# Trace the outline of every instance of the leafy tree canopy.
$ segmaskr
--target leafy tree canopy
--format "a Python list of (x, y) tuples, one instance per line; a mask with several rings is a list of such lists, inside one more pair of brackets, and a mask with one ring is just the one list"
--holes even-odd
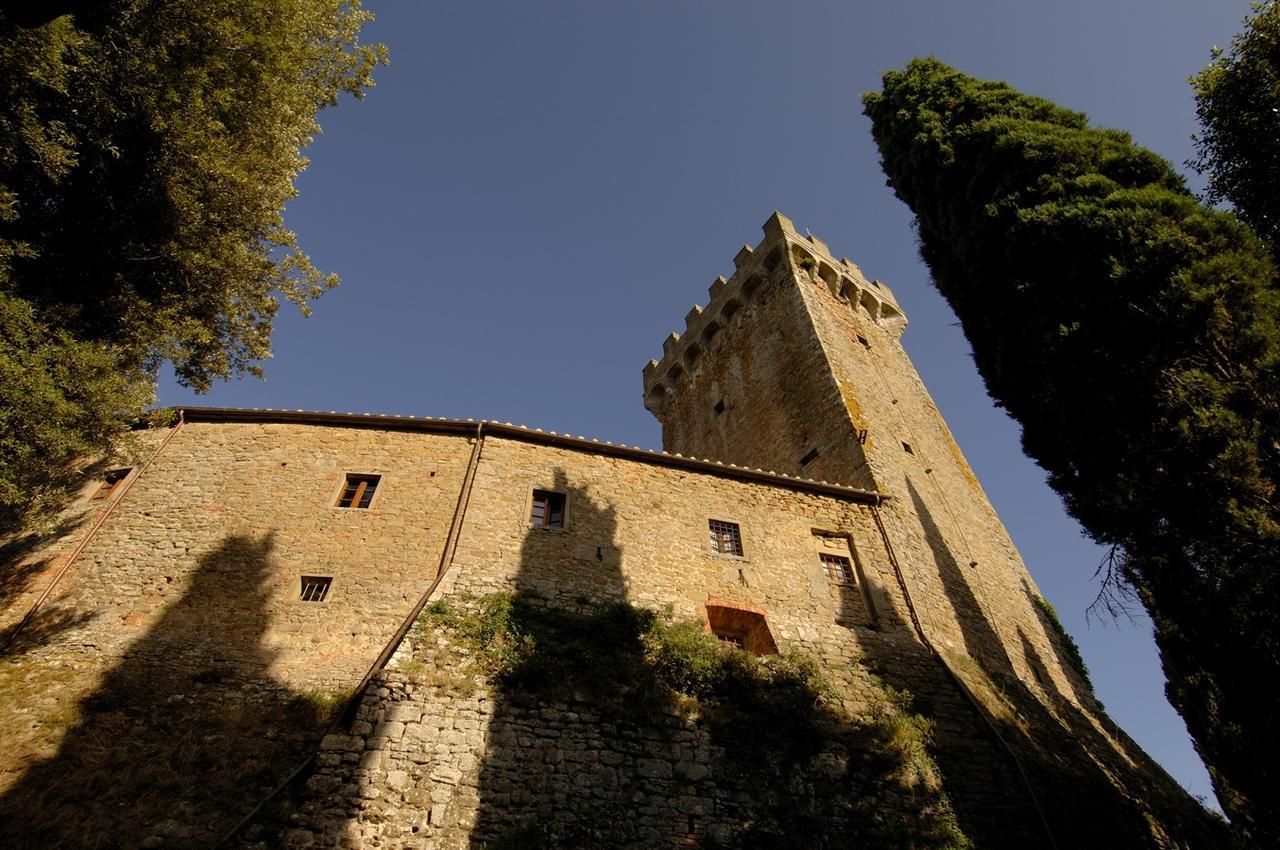
[(1215, 49), (1212, 62), (1192, 80), (1202, 132), (1196, 138), (1198, 157), (1193, 165), (1208, 176), (1208, 194), (1211, 201), (1229, 201), (1240, 215), (1270, 244), (1274, 255), (1280, 256), (1280, 6), (1274, 1), (1254, 4), (1254, 13), (1228, 50)]
[[(314, 116), (344, 93), (361, 96), (386, 48), (359, 44), (358, 33), (370, 16), (356, 0), (113, 0), (71, 4), (76, 13), (26, 27), (0, 15), (0, 369), (43, 389), (33, 396), (22, 382), (0, 383), (0, 408), (8, 410), (0, 455), (0, 516), (10, 520), (27, 514), (69, 458), (103, 451), (136, 414), (161, 362), (171, 360), (182, 383), (204, 391), (214, 380), (259, 371), (258, 361), (270, 356), (271, 323), (281, 298), (302, 307), (338, 281), (316, 270), (283, 223), (282, 210), (306, 161), (301, 152), (318, 128)], [(21, 410), (60, 412), (48, 421), (11, 429)], [(94, 364), (91, 369), (67, 368), (72, 361)]]
[(1184, 716), (1232, 821), (1256, 840), (1276, 838), (1274, 780), (1268, 776), (1280, 753), (1277, 700), (1256, 685), (1280, 674), (1279, 593), (1280, 520), (1274, 501), (1280, 454), (1280, 305), (1271, 257), (1259, 239), (1233, 216), (1201, 205), (1168, 164), (1120, 131), (1091, 128), (1085, 116), (995, 82), (973, 79), (932, 58), (884, 74), (883, 90), (863, 96), (889, 184), (915, 214), (921, 250), (936, 285), (960, 318), (989, 392), (1022, 425), (1024, 450), (1048, 472), (1050, 483), (1091, 536), (1117, 553), (1115, 577), (1137, 593), (1151, 614), (1173, 704)]

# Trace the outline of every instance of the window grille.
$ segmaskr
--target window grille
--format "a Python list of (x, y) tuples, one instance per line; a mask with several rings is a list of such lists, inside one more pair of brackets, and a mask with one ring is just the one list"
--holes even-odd
[(735, 523), (717, 520), (709, 520), (709, 533), (710, 545), (713, 552), (741, 557), (743, 553), (739, 524)]
[(566, 496), (562, 493), (534, 489), (529, 520), (532, 525), (547, 527), (564, 528)]
[(854, 574), (850, 560), (846, 557), (820, 552), (819, 556), (828, 580), (834, 583), (850, 585), (855, 583)]
[(304, 602), (323, 602), (327, 596), (332, 582), (332, 577), (324, 576), (301, 576), (301, 587), (300, 600)]
[(369, 509), (375, 491), (380, 481), (380, 475), (368, 475), (348, 474), (343, 489), (338, 498), (337, 507), (346, 508)]

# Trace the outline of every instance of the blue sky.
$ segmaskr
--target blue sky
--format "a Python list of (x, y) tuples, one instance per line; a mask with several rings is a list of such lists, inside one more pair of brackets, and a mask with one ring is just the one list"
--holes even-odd
[(291, 408), (497, 419), (657, 449), (660, 429), (642, 406), (641, 369), (717, 275), (729, 275), (737, 248), (759, 240), (762, 221), (776, 208), (892, 287), (911, 321), (903, 342), (1044, 592), (1080, 643), (1102, 701), (1116, 720), (1194, 794), (1211, 795), (1209, 780), (1164, 692), (1148, 623), (1085, 622), (1101, 552), (1085, 540), (1019, 447), (1017, 427), (988, 401), (963, 337), (917, 256), (908, 210), (886, 188), (858, 95), (879, 86), (880, 73), (930, 53), (975, 76), (998, 79), (1088, 113), (1097, 124), (1122, 128), (1177, 165), (1190, 157), (1195, 110), (1186, 79), (1240, 28), (1248, 0), (1008, 0), (856, 2), (436, 3), (374, 1), (366, 39), (388, 43), (392, 59), (367, 97), (327, 111), (286, 219), (320, 269), (339, 273), (344, 284), (318, 301), (310, 319), (282, 309), (266, 379), (223, 383), (201, 398), (162, 379), (160, 403)]

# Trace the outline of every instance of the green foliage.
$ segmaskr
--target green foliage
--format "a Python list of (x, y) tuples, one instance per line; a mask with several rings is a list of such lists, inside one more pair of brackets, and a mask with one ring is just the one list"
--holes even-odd
[[(536, 705), (559, 701), (588, 701), (611, 722), (651, 726), (654, 717), (678, 709), (688, 721), (704, 723), (715, 745), (723, 749), (731, 772), (759, 775), (762, 788), (820, 757), (829, 760), (825, 778), (814, 791), (774, 794), (757, 806), (763, 815), (745, 827), (741, 847), (831, 846), (831, 813), (857, 809), (856, 832), (841, 839), (866, 839), (868, 845), (963, 849), (971, 846), (957, 825), (927, 749), (931, 723), (911, 711), (909, 695), (886, 688), (868, 717), (853, 719), (840, 710), (835, 690), (812, 658), (794, 652), (763, 658), (723, 646), (698, 622), (669, 622), (669, 618), (622, 603), (571, 611), (525, 595), (500, 594), (464, 601), (456, 607), (442, 600), (427, 607), (416, 628), (416, 639), (425, 646), (443, 632), (469, 652), (508, 700)], [(489, 846), (525, 846), (547, 836), (541, 827), (521, 828)], [(867, 793), (883, 783), (895, 789), (888, 799)]]
[(922, 255), (963, 325), (989, 392), (1023, 427), (1023, 449), (1049, 472), (1049, 482), (1093, 538), (1120, 551), (1115, 578), (1136, 590), (1152, 617), (1173, 704), (1184, 716), (1233, 823), (1260, 839), (1262, 825), (1278, 823), (1269, 768), (1279, 756), (1280, 716), (1256, 685), (1279, 674), (1280, 522), (1274, 500), (1280, 454), (1280, 305), (1271, 258), (1256, 236), (1233, 216), (1200, 205), (1169, 165), (1119, 131), (1090, 128), (1085, 116), (995, 82), (979, 81), (928, 58), (884, 75), (884, 89), (863, 98), (889, 183), (915, 213)]
[(120, 443), (130, 419), (152, 399), (151, 381), (100, 345), (77, 340), (65, 330), (49, 329), (37, 320), (31, 304), (0, 291), (0, 528), (23, 524), (39, 527), (48, 521), (68, 490), (78, 483), (80, 471), (77, 461)]
[(1063, 626), (1054, 606), (1041, 596), (1034, 593), (1031, 597), (1033, 602), (1057, 637), (1074, 664), (1076, 669), (1087, 685), (1092, 689), (1089, 671), (1078, 646), (1074, 639)]
[(1197, 115), (1203, 131), (1196, 138), (1198, 158), (1192, 165), (1208, 176), (1208, 194), (1211, 201), (1229, 200), (1240, 216), (1270, 244), (1274, 256), (1280, 256), (1280, 110), (1280, 8), (1275, 1), (1253, 4), (1253, 15), (1245, 21), (1245, 30), (1233, 40), (1228, 50), (1215, 49), (1210, 64), (1191, 80), (1197, 100)]
[[(360, 96), (385, 49), (358, 44), (358, 32), (370, 15), (352, 0), (110, 0), (79, 5), (78, 12), (35, 27), (20, 27), (0, 12), (0, 294), (5, 312), (0, 367), (8, 377), (32, 369), (44, 398), (25, 406), (34, 419), (44, 403), (57, 410), (54, 420), (9, 431), (0, 450), (0, 510), (9, 518), (27, 516), (65, 481), (65, 464), (76, 456), (108, 454), (125, 425), (138, 417), (162, 361), (172, 360), (180, 381), (202, 391), (214, 380), (259, 371), (257, 362), (270, 356), (271, 323), (281, 299), (302, 307), (337, 281), (314, 268), (282, 221), (283, 204), (295, 194), (292, 182), (307, 162), (300, 152), (318, 129), (314, 115), (344, 93)], [(5, 384), (5, 404), (18, 395)]]

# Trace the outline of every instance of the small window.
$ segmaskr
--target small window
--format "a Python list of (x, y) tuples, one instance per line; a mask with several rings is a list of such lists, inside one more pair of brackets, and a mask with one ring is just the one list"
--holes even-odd
[(870, 346), (869, 342), (866, 338), (859, 334), (855, 334), (856, 338), (858, 342), (865, 348), (869, 350)]
[(102, 500), (109, 499), (128, 476), (133, 468), (123, 468), (110, 471), (105, 475), (102, 481), (91, 497), (91, 500)]
[(768, 627), (764, 613), (761, 609), (742, 603), (710, 598), (706, 604), (707, 618), (706, 628), (719, 642), (722, 647), (744, 650), (758, 656), (777, 654), (778, 649)]
[(710, 545), (713, 552), (742, 557), (743, 553), (739, 524), (735, 523), (717, 520), (709, 520), (709, 533)]
[(327, 596), (332, 582), (332, 577), (326, 576), (305, 576), (301, 577), (301, 586), (300, 601), (305, 602), (323, 602)]
[(855, 584), (854, 574), (850, 560), (846, 557), (820, 552), (819, 556), (828, 580), (833, 583), (847, 585)]
[(368, 509), (380, 480), (380, 475), (368, 475), (348, 474), (342, 491), (339, 496), (336, 507), (347, 508)]
[(559, 528), (564, 528), (566, 495), (562, 493), (534, 489), (532, 498), (530, 514), (530, 524), (536, 526)]
[(725, 407), (725, 403), (723, 399), (720, 399), (715, 405), (713, 409), (715, 416), (719, 416), (724, 413)]
[(801, 467), (805, 467), (818, 457), (819, 453), (817, 449), (813, 448), (800, 459), (799, 464)]
[(913, 455), (914, 453), (913, 449), (911, 445), (905, 441), (902, 441), (901, 444), (905, 452)]

